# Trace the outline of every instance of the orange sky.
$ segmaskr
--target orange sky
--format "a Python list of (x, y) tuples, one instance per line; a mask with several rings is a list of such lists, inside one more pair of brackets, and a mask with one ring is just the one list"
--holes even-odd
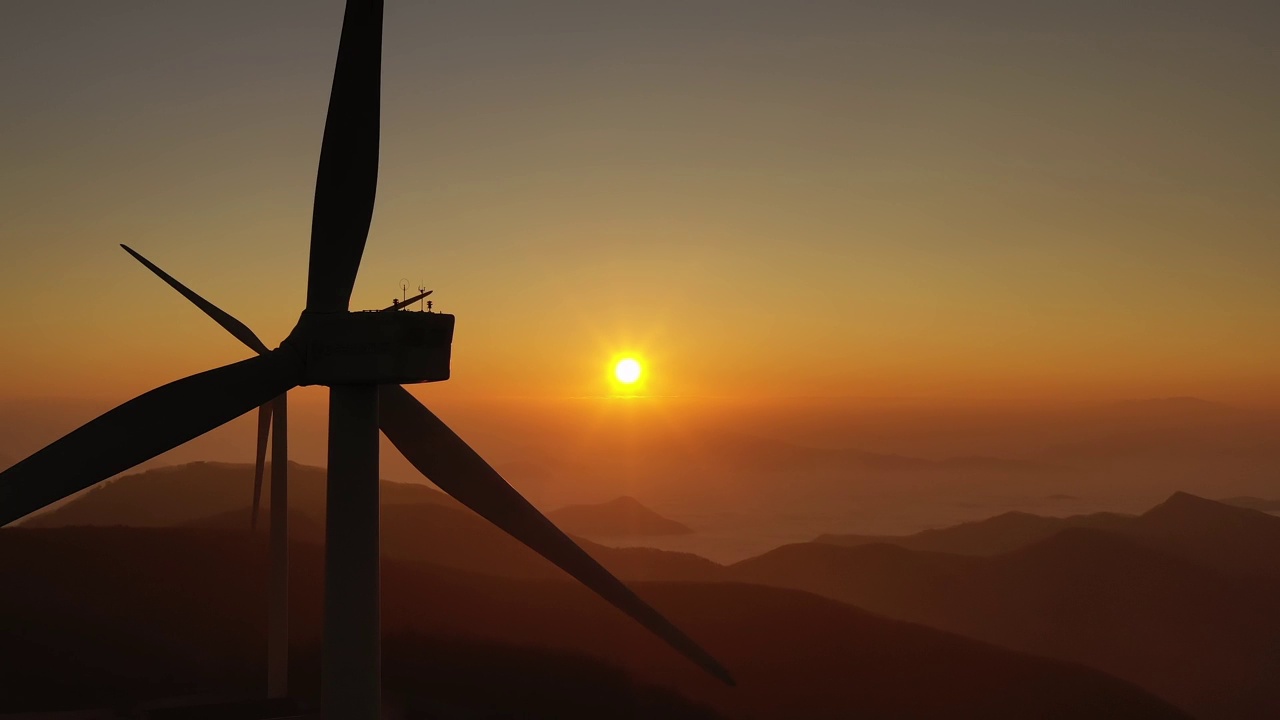
[[(1261, 2), (1214, 10), (1179, 0), (1147, 6), (1090, 0), (1052, 11), (1009, 2), (845, 3), (544, 3), (535, 12), (519, 3), (388, 2), (383, 154), (378, 207), (352, 307), (385, 306), (405, 278), (434, 287), (439, 308), (458, 315), (453, 380), (422, 397), (573, 396), (608, 392), (604, 365), (616, 352), (633, 350), (649, 361), (649, 390), (658, 395), (740, 398), (760, 395), (1061, 398), (1193, 395), (1233, 400), (1280, 401), (1280, 202), (1278, 12)], [(52, 396), (119, 399), (248, 353), (116, 247), (125, 241), (276, 343), (288, 332), (303, 302), (312, 185), (342, 3), (275, 0), (271, 3), (31, 2), (0, 10), (0, 310), (0, 398)]]

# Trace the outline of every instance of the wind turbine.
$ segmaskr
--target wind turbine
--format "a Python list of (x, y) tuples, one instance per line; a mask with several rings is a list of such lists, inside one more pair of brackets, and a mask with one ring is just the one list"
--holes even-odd
[(330, 389), (321, 714), (329, 720), (378, 720), (380, 712), (378, 430), (437, 487), (542, 555), (716, 677), (732, 685), (728, 672), (709, 654), (590, 557), (520, 495), (464, 441), (400, 385), (447, 380), (455, 317), (448, 314), (392, 311), (350, 312), (349, 302), (372, 217), (377, 182), (383, 1), (347, 0), (321, 151), (314, 203), (306, 305), (296, 326), (276, 350), (269, 350), (238, 321), (192, 293), (187, 297), (257, 351), (258, 356), (171, 382), (115, 407), (0, 474), (0, 527), (132, 467), (283, 396), (292, 386), (323, 385)]
[[(288, 452), (287, 393), (258, 407), (254, 487), (252, 499), (251, 527), (256, 529), (269, 437), (272, 441), (270, 451), (272, 462), (270, 544), (271, 576), (269, 588), (267, 696), (274, 698), (287, 697), (289, 639), (288, 628), (288, 557), (287, 512)], [(240, 321), (211, 303), (127, 245), (121, 244), (123, 249), (249, 348), (262, 355), (270, 352), (256, 334)], [(420, 288), (419, 294), (395, 303), (385, 311), (404, 309), (415, 302), (431, 295), (434, 291)]]

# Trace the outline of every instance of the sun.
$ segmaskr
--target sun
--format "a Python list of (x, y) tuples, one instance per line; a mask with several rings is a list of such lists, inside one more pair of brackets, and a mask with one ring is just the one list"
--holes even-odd
[(640, 378), (642, 374), (642, 368), (638, 360), (632, 357), (625, 357), (618, 360), (614, 368), (614, 376), (617, 381), (625, 385), (631, 385), (637, 382)]

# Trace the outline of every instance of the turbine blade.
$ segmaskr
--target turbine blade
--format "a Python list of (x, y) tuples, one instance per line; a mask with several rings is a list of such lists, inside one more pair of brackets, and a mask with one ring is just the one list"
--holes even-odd
[(268, 437), (271, 427), (273, 403), (269, 402), (259, 406), (255, 466), (254, 488), (252, 502), (251, 529), (256, 529), (256, 524), (259, 513), (261, 495), (265, 466)]
[(383, 14), (383, 0), (347, 0), (321, 151), (314, 199), (306, 310), (314, 312), (346, 312), (372, 218), (378, 173), (381, 54)]
[(411, 463), (438, 487), (562, 569), (715, 677), (732, 686), (734, 680), (715, 659), (605, 569), (527, 501), (466, 443), (407, 391), (400, 386), (381, 386), (379, 423), (384, 434)]
[(299, 361), (288, 351), (277, 351), (184, 378), (147, 392), (103, 414), (0, 474), (0, 527), (132, 467), (215, 428), (294, 387), (300, 379)]
[(251, 349), (260, 354), (266, 354), (269, 348), (244, 324), (191, 290), (128, 246), (121, 244), (123, 249), (195, 305), (231, 334)]

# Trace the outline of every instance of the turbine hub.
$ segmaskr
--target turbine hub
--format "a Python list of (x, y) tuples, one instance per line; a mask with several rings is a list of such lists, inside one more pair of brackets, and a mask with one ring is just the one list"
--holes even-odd
[(451, 345), (455, 321), (454, 315), (440, 313), (389, 311), (326, 313), (303, 312), (296, 326), (280, 346), (296, 352), (303, 362), (303, 385), (406, 384), (444, 381), (450, 377)]

